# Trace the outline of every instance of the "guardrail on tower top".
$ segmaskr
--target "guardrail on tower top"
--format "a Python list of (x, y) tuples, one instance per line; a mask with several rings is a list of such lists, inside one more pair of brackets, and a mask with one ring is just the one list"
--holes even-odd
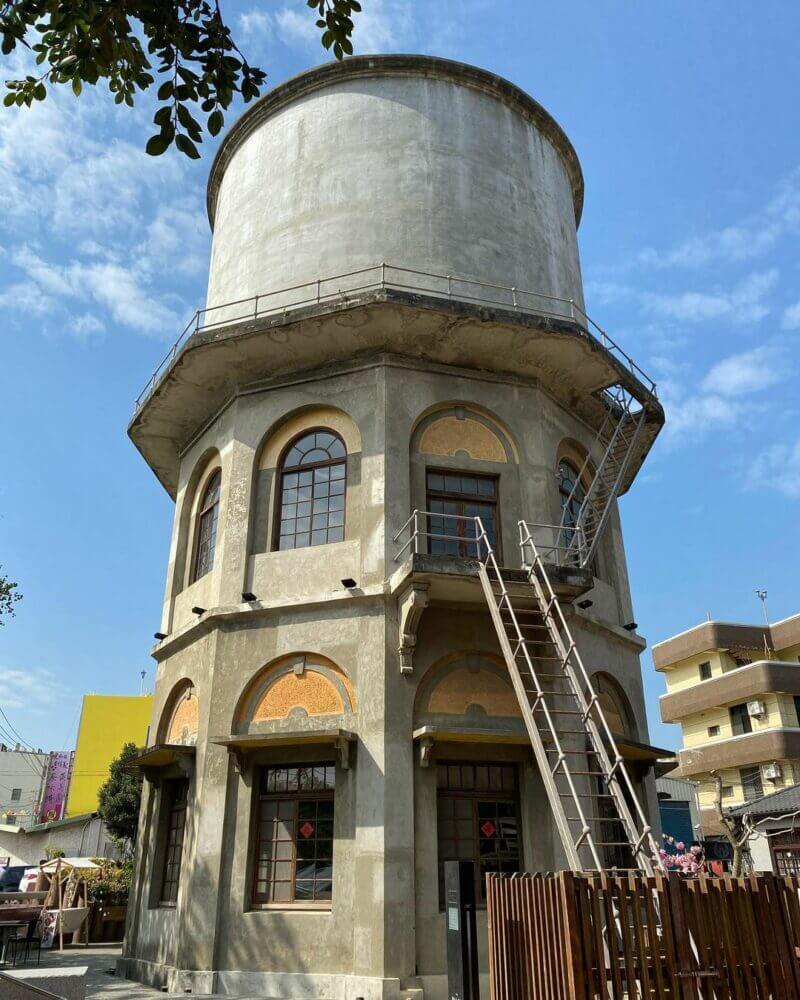
[(289, 310), (334, 301), (345, 301), (354, 293), (386, 289), (405, 291), (446, 299), (452, 299), (577, 322), (642, 383), (649, 392), (655, 395), (655, 383), (605, 331), (595, 323), (575, 301), (543, 293), (456, 276), (422, 271), (381, 262), (369, 267), (311, 281), (198, 310), (155, 370), (135, 402), (134, 413), (138, 412), (153, 392), (159, 380), (173, 365), (190, 337), (196, 333), (232, 324), (257, 320), (263, 317), (285, 313)]

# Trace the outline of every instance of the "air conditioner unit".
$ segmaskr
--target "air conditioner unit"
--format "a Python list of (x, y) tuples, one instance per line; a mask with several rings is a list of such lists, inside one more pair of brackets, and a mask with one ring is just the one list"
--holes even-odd
[(780, 764), (776, 762), (770, 764), (765, 766), (763, 770), (764, 776), (767, 780), (777, 781), (781, 779), (782, 775), (782, 768)]
[(766, 713), (766, 706), (764, 702), (760, 700), (755, 700), (747, 703), (747, 710), (748, 716), (758, 718), (764, 716)]

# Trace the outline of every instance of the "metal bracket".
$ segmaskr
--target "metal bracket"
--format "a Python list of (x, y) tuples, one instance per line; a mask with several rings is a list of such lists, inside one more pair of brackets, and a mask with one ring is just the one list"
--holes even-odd
[(338, 755), (338, 762), (340, 767), (345, 770), (349, 770), (350, 766), (350, 749), (352, 740), (344, 736), (341, 736), (336, 740), (335, 745)]
[(423, 611), (428, 607), (429, 601), (428, 592), (429, 588), (427, 584), (413, 584), (398, 598), (399, 618), (399, 643), (400, 673), (405, 674), (413, 674), (413, 655), (416, 642), (417, 632)]
[(420, 766), (425, 768), (429, 767), (433, 756), (434, 741), (430, 736), (426, 736), (419, 739), (420, 757)]

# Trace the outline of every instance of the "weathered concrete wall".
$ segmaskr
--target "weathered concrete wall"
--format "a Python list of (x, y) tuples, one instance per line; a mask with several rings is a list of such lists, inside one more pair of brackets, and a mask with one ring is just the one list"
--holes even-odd
[[(467, 655), (498, 655), (498, 646), (488, 613), (479, 603), (431, 608), (422, 617), (411, 675), (399, 672), (397, 602), (387, 588), (399, 544), (391, 540), (415, 506), (425, 507), (425, 466), (495, 474), (499, 480), (499, 519), (506, 564), (519, 565), (515, 526), (521, 517), (551, 522), (558, 517), (557, 458), (562, 440), (590, 445), (590, 432), (533, 382), (489, 377), (377, 357), (344, 370), (311, 373), (237, 396), (184, 455), (164, 618), (171, 635), (159, 652), (151, 739), (155, 740), (175, 686), (191, 680), (198, 696), (200, 718), (181, 885), (176, 908), (159, 907), (161, 789), (147, 783), (140, 828), (140, 854), (123, 966), (131, 975), (169, 988), (295, 995), (377, 998), (420, 983), (433, 998), (444, 995), (444, 919), (438, 901), (435, 767), (423, 767), (413, 738), (417, 692), (428, 671), (455, 649)], [(321, 654), (341, 668), (353, 686), (357, 707), (345, 717), (296, 718), (263, 725), (265, 731), (338, 726), (356, 732), (358, 744), (350, 770), (337, 769), (333, 901), (330, 909), (257, 908), (250, 901), (254, 773), (261, 763), (331, 761), (333, 750), (323, 745), (258, 751), (239, 773), (224, 748), (211, 742), (235, 731), (234, 712), (248, 686), (267, 665), (288, 654)], [(273, 552), (278, 454), (292, 435), (323, 421), (335, 422), (349, 446), (345, 541), (287, 552)], [(641, 642), (620, 630), (631, 610), (617, 516), (600, 552), (591, 612), (574, 615), (575, 632), (589, 668), (611, 674), (627, 694), (639, 740), (648, 738), (638, 657)], [(524, 865), (549, 871), (563, 862), (537, 770), (527, 747), (465, 743), (435, 751), (461, 759), (514, 761), (519, 765)], [(418, 432), (429, 416), (467, 409), (493, 427), (507, 449), (505, 462), (420, 453)], [(174, 554), (190, 559), (195, 499), (210, 461), (219, 461), (223, 476), (215, 567), (201, 582), (185, 587), (186, 568)], [(198, 619), (189, 609), (200, 600), (199, 583), (210, 613)], [(253, 590), (259, 599), (255, 608), (241, 602), (242, 590)], [(359, 585), (351, 595), (339, 581), (350, 574)], [(653, 817), (655, 801), (648, 781), (644, 792)]]
[(207, 305), (216, 305), (385, 262), (444, 275), (452, 274), (583, 302), (576, 232), (575, 172), (578, 163), (564, 135), (542, 109), (534, 122), (531, 107), (490, 75), (454, 63), (419, 57), (370, 58), (368, 70), (363, 61), (350, 60), (297, 88), (287, 85), (283, 102), (278, 88), (261, 108), (255, 107), (229, 137), (223, 161), (212, 178), (214, 235)]
[[(518, 779), (522, 865), (552, 871), (564, 859), (480, 588), (464, 574), (455, 582), (439, 567), (438, 590), (411, 637), (401, 630), (406, 569), (394, 538), (414, 508), (426, 508), (426, 469), (496, 476), (502, 563), (519, 567), (518, 521), (559, 522), (558, 457), (591, 450), (599, 401), (593, 394), (616, 376), (606, 364), (580, 363), (590, 344), (578, 327), (563, 337), (558, 320), (543, 321), (548, 335), (498, 319), (502, 342), (487, 335), (482, 306), (474, 318), (438, 317), (432, 301), (410, 294), (403, 307), (376, 311), (357, 301), (335, 322), (252, 328), (241, 342), (208, 332), (209, 361), (164, 380), (174, 419), (202, 397), (208, 408), (180, 436), (180, 469), (167, 477), (177, 499), (164, 603), (151, 740), (155, 740), (176, 686), (193, 683), (199, 706), (199, 725), (189, 795), (180, 885), (175, 906), (159, 905), (168, 780), (180, 773), (178, 762), (146, 781), (122, 970), (134, 977), (179, 991), (377, 1000), (445, 997), (445, 926), (438, 893), (436, 760), (513, 764)], [(566, 137), (546, 112), (513, 86), (483, 71), (433, 58), (361, 57), (312, 71), (276, 89), (234, 125), (213, 166), (208, 199), (215, 232), (207, 302), (212, 305), (384, 262), (523, 288), (582, 302), (576, 231), (583, 196), (580, 167)], [(333, 896), (329, 905), (258, 904), (252, 892), (258, 769), (262, 764), (335, 761)], [(280, 457), (296, 434), (331, 427), (347, 445), (346, 516), (342, 542), (278, 552)], [(644, 643), (621, 628), (633, 618), (617, 509), (597, 555), (590, 611), (567, 610), (589, 670), (608, 673), (629, 700), (630, 737), (648, 739), (638, 655)], [(352, 694), (324, 714), (295, 704), (284, 718), (246, 716), (274, 669), (298, 676), (323, 659)], [(213, 569), (191, 583), (199, 495), (215, 468), (222, 481)], [(441, 676), (454, 676), (464, 661), (460, 707), (426, 700)], [(501, 686), (494, 702), (477, 700), (470, 670)], [(355, 734), (349, 762), (330, 744), (330, 730)], [(161, 441), (157, 414), (137, 430), (135, 441)], [(229, 752), (219, 739), (258, 736), (258, 748)], [(651, 779), (640, 789), (656, 826), (659, 816)], [(509, 347), (503, 365), (497, 365), (498, 342)]]

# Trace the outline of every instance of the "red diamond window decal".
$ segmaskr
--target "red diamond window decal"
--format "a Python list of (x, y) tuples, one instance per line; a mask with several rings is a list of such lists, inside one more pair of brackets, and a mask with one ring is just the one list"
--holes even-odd
[(496, 826), (490, 821), (488, 820), (481, 825), (480, 829), (484, 836), (488, 838), (494, 835), (496, 831)]
[(314, 832), (314, 827), (312, 823), (307, 820), (299, 829), (299, 833), (306, 839), (310, 837)]

